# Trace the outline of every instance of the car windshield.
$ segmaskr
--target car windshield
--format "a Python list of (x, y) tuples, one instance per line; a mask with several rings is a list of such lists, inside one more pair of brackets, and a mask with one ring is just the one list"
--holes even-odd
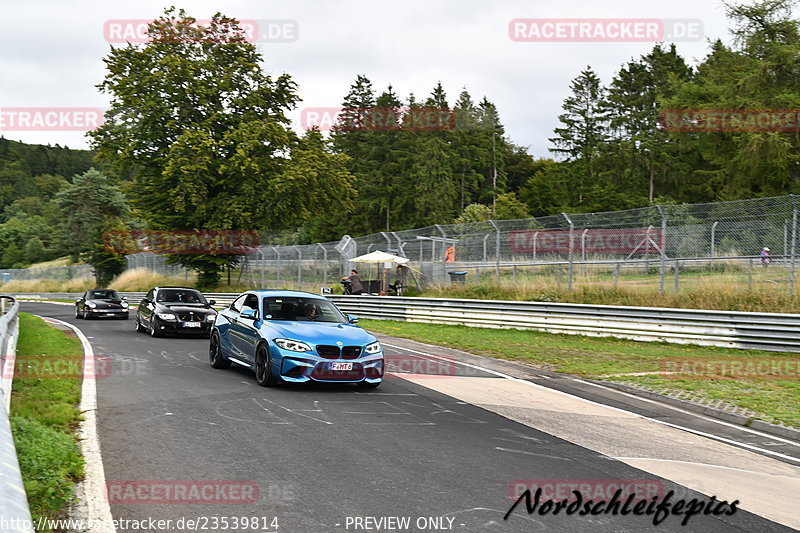
[(203, 295), (198, 291), (191, 289), (163, 289), (158, 291), (156, 301), (160, 303), (202, 304), (206, 305), (207, 303)]
[(271, 297), (264, 299), (264, 317), (268, 320), (297, 321), (331, 322), (336, 323), (347, 323), (346, 318), (330, 301), (318, 298), (290, 297)]
[(88, 299), (121, 299), (117, 292), (112, 290), (94, 290), (89, 292)]

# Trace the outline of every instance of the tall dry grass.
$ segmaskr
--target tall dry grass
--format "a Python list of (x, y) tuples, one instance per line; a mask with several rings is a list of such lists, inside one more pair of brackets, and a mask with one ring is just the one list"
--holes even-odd
[(503, 282), (499, 284), (486, 282), (472, 285), (443, 285), (426, 289), (421, 295), (427, 297), (460, 298), (576, 303), (607, 305), (690, 308), (760, 312), (780, 312), (795, 313), (800, 312), (800, 300), (799, 296), (789, 297), (786, 286), (758, 285), (749, 290), (747, 284), (708, 280), (703, 283), (682, 289), (677, 295), (668, 288), (662, 295), (657, 286), (615, 285), (611, 283), (576, 283), (571, 292), (566, 286), (555, 283), (526, 281), (515, 283)]
[(84, 292), (95, 287), (95, 282), (93, 279), (61, 280), (42, 279), (38, 280), (13, 280), (0, 285), (0, 292), (7, 293), (19, 293), (58, 292)]
[(183, 275), (175, 276), (167, 276), (155, 273), (144, 268), (127, 270), (118, 276), (109, 284), (108, 288), (120, 291), (129, 292), (145, 292), (157, 286), (186, 286), (193, 287), (195, 284), (195, 277), (191, 274), (187, 277)]

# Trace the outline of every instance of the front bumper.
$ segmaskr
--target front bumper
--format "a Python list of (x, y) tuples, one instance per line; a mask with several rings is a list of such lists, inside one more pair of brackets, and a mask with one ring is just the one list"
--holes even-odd
[(182, 335), (187, 335), (208, 336), (214, 323), (213, 321), (204, 321), (200, 322), (200, 327), (189, 327), (183, 326), (184, 322), (176, 321), (166, 321), (158, 319), (155, 323), (158, 330), (163, 333)]
[[(287, 382), (293, 382), (300, 383), (312, 381), (316, 382), (377, 383), (382, 381), (385, 367), (383, 352), (365, 355), (356, 359), (334, 359), (322, 358), (312, 352), (294, 352), (282, 349), (276, 346), (271, 346), (271, 356), (274, 362), (280, 362), (279, 374), (281, 379)], [(331, 363), (352, 363), (352, 370), (331, 370)]]
[(129, 314), (129, 309), (93, 309), (86, 307), (85, 309), (85, 313), (87, 317), (97, 318), (101, 318), (105, 317), (110, 318), (128, 318)]

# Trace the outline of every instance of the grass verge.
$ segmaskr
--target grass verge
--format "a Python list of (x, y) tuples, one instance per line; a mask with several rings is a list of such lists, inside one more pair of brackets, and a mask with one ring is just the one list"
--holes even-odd
[(595, 337), (506, 329), (495, 329), (382, 320), (362, 320), (359, 324), (372, 331), (452, 348), (478, 355), (521, 362), (540, 369), (626, 384), (661, 393), (680, 391), (688, 397), (709, 400), (717, 400), (758, 413), (756, 418), (800, 428), (800, 386), (795, 365), (794, 379), (769, 379), (753, 376), (741, 376), (737, 379), (714, 379), (699, 375), (682, 378), (664, 372), (663, 361), (678, 359), (707, 364), (734, 359), (741, 361), (759, 360), (798, 363), (797, 354), (693, 346), (667, 343), (630, 341), (611, 337)]
[(17, 374), (27, 376), (14, 380), (11, 400), (10, 421), (25, 488), (34, 522), (41, 517), (56, 518), (72, 497), (75, 483), (84, 477), (84, 464), (75, 432), (82, 417), (77, 405), (80, 400), (81, 380), (73, 375), (60, 376), (54, 371), (47, 374), (47, 363), (69, 359), (80, 361), (83, 354), (82, 345), (74, 335), (52, 327), (42, 320), (27, 313), (20, 313), (20, 334), (17, 346)]

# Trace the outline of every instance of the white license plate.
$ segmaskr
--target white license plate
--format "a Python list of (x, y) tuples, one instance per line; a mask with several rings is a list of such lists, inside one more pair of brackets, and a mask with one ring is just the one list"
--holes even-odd
[(335, 371), (348, 371), (353, 369), (353, 363), (342, 363), (332, 362), (334, 363), (330, 363), (330, 370)]
[(201, 323), (199, 322), (183, 322), (183, 327), (193, 328), (197, 328), (201, 327)]

